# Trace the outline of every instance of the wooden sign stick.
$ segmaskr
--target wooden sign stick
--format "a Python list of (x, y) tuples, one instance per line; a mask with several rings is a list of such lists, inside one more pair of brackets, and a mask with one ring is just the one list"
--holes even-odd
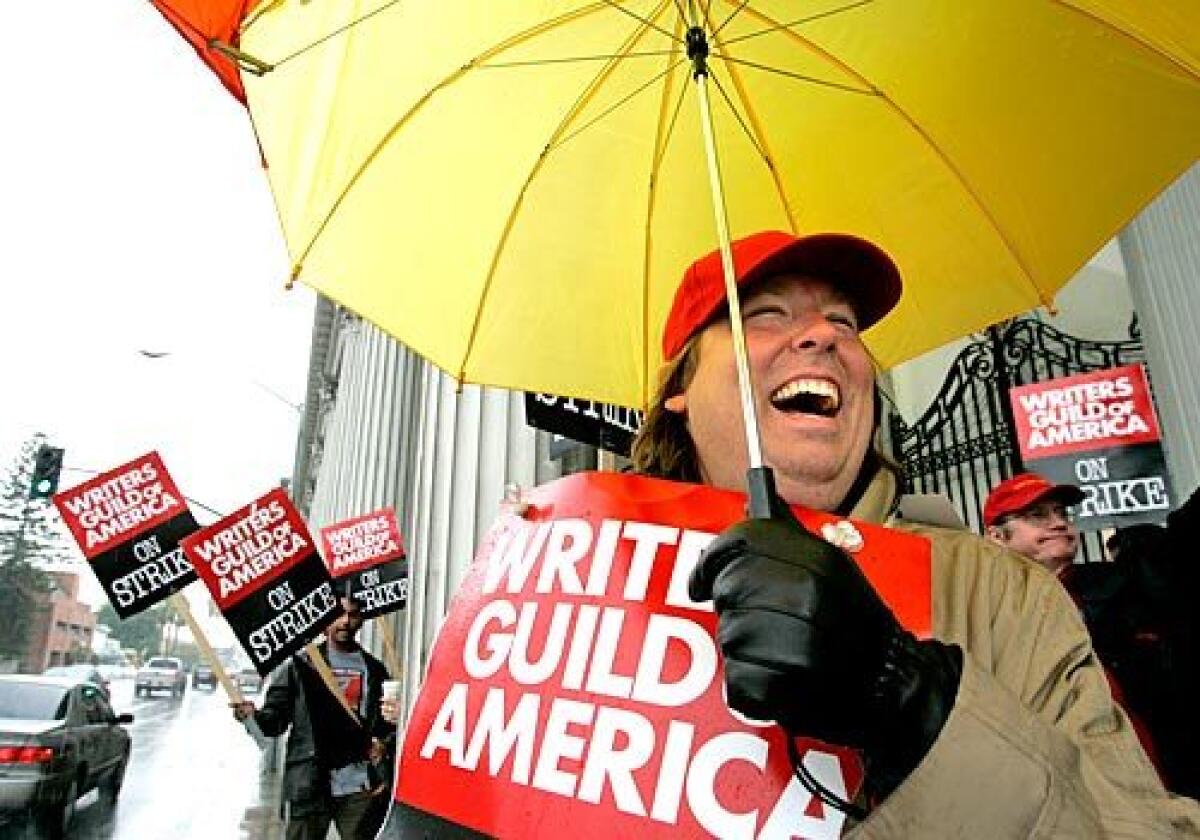
[(400, 680), (401, 668), (392, 625), (387, 616), (380, 616), (376, 621), (376, 625), (380, 630), (384, 651), (387, 666), (393, 680)]
[(338, 701), (341, 706), (352, 719), (361, 726), (362, 722), (357, 713), (350, 705), (341, 687), (334, 676), (327, 661), (320, 651), (317, 643), (309, 643), (305, 649), (309, 653), (310, 660), (328, 689)]
[(201, 627), (192, 614), (186, 598), (182, 592), (176, 592), (167, 599), (176, 612), (186, 623), (201, 654), (207, 662), (232, 703), (243, 703), (243, 697), (237, 684), (229, 677), (207, 638)]

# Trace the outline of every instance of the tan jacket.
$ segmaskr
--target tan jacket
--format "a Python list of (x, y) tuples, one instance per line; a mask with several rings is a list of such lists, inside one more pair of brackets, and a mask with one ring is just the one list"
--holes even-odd
[[(1195, 801), (1166, 793), (1124, 714), (1112, 701), (1106, 681), (1078, 612), (1058, 580), (1039, 566), (972, 533), (903, 522), (888, 523), (932, 540), (933, 636), (963, 647), (964, 669), (955, 705), (931, 751), (906, 781), (847, 836), (858, 838), (1139, 838), (1200, 837), (1200, 808)], [(855, 519), (888, 522), (897, 490), (891, 474), (881, 471), (853, 513)]]

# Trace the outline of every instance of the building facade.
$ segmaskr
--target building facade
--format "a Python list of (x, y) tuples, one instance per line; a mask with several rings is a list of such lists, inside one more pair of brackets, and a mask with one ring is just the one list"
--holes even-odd
[(35, 606), (31, 612), (31, 625), (25, 654), (22, 663), (22, 670), (27, 673), (40, 673), (50, 667), (69, 664), (86, 659), (91, 655), (96, 618), (89, 605), (78, 600), (79, 578), (77, 574), (56, 572), (51, 574), (55, 585), (51, 592), (38, 593)]

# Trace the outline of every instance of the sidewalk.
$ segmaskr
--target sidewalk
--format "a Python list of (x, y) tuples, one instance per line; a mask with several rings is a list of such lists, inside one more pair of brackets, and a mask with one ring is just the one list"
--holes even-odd
[(277, 739), (256, 738), (263, 748), (257, 795), (246, 808), (239, 829), (239, 840), (281, 840), (284, 836), (284, 825), (281, 813), (282, 760), (285, 738)]

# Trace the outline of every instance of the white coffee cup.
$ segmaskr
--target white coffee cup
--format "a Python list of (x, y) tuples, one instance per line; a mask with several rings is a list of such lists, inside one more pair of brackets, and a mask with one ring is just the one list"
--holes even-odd
[(387, 700), (399, 700), (401, 689), (401, 682), (397, 680), (387, 680), (382, 683), (382, 699)]

